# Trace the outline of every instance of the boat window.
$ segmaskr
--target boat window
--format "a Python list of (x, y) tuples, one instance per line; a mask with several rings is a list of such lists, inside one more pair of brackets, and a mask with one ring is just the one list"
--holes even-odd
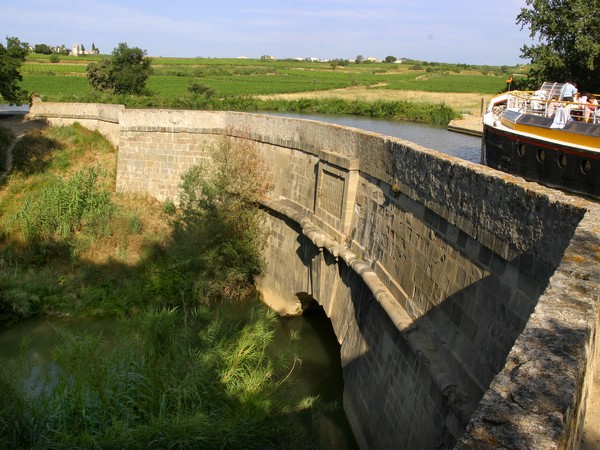
[(567, 157), (565, 154), (561, 154), (558, 158), (558, 163), (559, 167), (564, 168), (566, 168), (567, 164)]
[(589, 160), (583, 160), (581, 164), (581, 169), (582, 173), (587, 174), (589, 174), (590, 173), (592, 168), (591, 163)]
[(537, 158), (538, 162), (544, 162), (545, 158), (545, 151), (542, 149), (538, 149), (537, 154)]
[(518, 154), (520, 157), (524, 157), (526, 150), (525, 144), (521, 143), (518, 148)]

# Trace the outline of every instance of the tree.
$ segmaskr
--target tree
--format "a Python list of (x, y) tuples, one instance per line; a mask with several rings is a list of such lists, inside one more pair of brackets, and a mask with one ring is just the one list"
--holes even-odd
[(355, 59), (355, 63), (358, 64), (362, 63), (364, 60), (365, 59), (363, 55), (357, 55)]
[(387, 56), (384, 61), (387, 63), (395, 63), (397, 60), (397, 58), (393, 56), (389, 55), (391, 56)]
[(579, 89), (594, 92), (600, 91), (600, 2), (585, 0), (526, 0), (527, 7), (521, 9), (516, 21), (523, 28), (527, 26), (530, 30), (530, 37), (538, 41), (537, 45), (524, 45), (521, 49), (521, 57), (531, 60), (531, 67), (527, 80), (527, 88), (537, 88), (543, 81), (564, 81), (569, 78), (578, 83)]
[(48, 55), (52, 53), (52, 49), (46, 44), (36, 44), (34, 47), (34, 53), (43, 54), (48, 54)]
[(202, 96), (208, 98), (212, 97), (215, 93), (215, 89), (207, 85), (198, 82), (194, 82), (189, 85), (187, 89), (190, 94)]
[(20, 68), (24, 61), (28, 53), (28, 44), (20, 42), (19, 38), (13, 37), (6, 37), (6, 47), (0, 42), (0, 95), (8, 102), (17, 104), (24, 98), (25, 93), (18, 84), (22, 79)]
[(117, 94), (142, 94), (145, 90), (145, 86), (147, 79), (151, 72), (151, 62), (150, 58), (146, 57), (146, 52), (136, 47), (129, 48), (126, 43), (121, 43), (114, 49), (110, 58), (104, 58), (98, 63), (92, 62), (87, 67), (87, 78), (94, 88), (99, 91), (107, 91)]
[(180, 203), (181, 213), (174, 222), (174, 234), (175, 241), (169, 250), (176, 264), (196, 272), (196, 276), (187, 281), (194, 285), (191, 290), (198, 301), (208, 302), (243, 299), (265, 266), (261, 251), (266, 241), (262, 211), (258, 208), (259, 202), (274, 188), (268, 165), (260, 156), (257, 145), (251, 141), (223, 136), (220, 140), (206, 147), (207, 158), (191, 168), (183, 175), (180, 187)]

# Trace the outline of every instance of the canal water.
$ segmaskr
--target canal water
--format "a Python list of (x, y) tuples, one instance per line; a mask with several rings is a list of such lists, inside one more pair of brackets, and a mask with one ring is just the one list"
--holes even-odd
[[(307, 422), (311, 423), (316, 448), (356, 449), (357, 446), (342, 408), (343, 378), (338, 344), (329, 320), (320, 307), (312, 307), (308, 313), (301, 317), (280, 319), (276, 333), (276, 345), (285, 345), (291, 333), (298, 333), (300, 337), (299, 357), (303, 363), (295, 373), (295, 388), (300, 395), (318, 396), (329, 407), (308, 412)], [(280, 115), (321, 121), (365, 130), (408, 140), (438, 151), (473, 162), (479, 162), (480, 138), (449, 132), (445, 128), (395, 121), (343, 116), (307, 115), (285, 113)], [(43, 364), (52, 364), (49, 360), (51, 352), (58, 339), (57, 328), (63, 328), (74, 333), (86, 331), (101, 332), (109, 343), (113, 332), (114, 323), (113, 319), (87, 319), (77, 320), (40, 318), (20, 323), (9, 329), (0, 331), (0, 357), (17, 357), (23, 336), (30, 336), (32, 355)]]
[(384, 135), (396, 137), (412, 142), (437, 151), (475, 163), (479, 163), (481, 150), (481, 138), (473, 136), (450, 131), (445, 127), (382, 119), (374, 119), (355, 116), (308, 114), (278, 113), (268, 113), (274, 115), (295, 118), (314, 120), (360, 129)]

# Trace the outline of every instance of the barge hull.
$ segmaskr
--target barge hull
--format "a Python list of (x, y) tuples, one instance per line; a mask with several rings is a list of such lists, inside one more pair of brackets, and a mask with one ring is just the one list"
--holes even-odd
[(485, 163), (490, 167), (522, 177), (551, 187), (563, 189), (596, 198), (600, 198), (600, 153), (572, 147), (563, 144), (550, 142), (530, 136), (526, 136), (504, 129), (497, 129), (484, 123)]

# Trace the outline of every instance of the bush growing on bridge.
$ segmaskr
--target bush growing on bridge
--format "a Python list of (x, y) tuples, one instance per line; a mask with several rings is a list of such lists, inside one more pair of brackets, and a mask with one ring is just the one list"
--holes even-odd
[(199, 275), (190, 287), (195, 299), (204, 302), (243, 298), (253, 286), (253, 281), (263, 268), (261, 249), (266, 240), (266, 234), (263, 230), (261, 213), (258, 208), (259, 200), (273, 188), (267, 165), (258, 155), (256, 147), (248, 141), (223, 136), (217, 144), (207, 149), (207, 157), (198, 165), (190, 169), (182, 178), (180, 198), (181, 214), (175, 223), (174, 234), (173, 258), (179, 266), (191, 268)]

